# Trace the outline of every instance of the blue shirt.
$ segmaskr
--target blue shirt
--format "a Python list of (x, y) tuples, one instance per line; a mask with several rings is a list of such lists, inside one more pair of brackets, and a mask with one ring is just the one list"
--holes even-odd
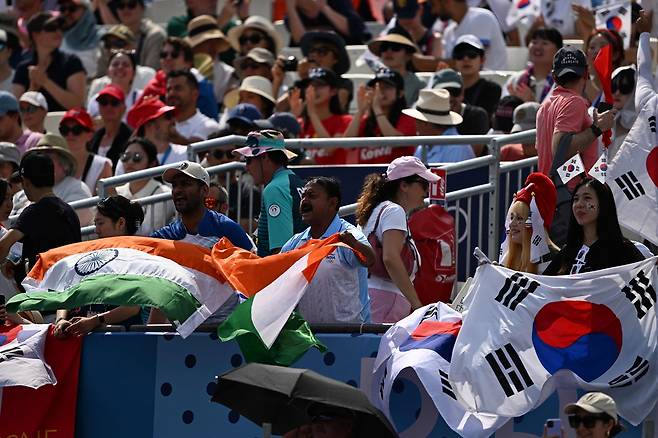
[[(472, 147), (469, 145), (446, 145), (429, 146), (427, 153), (427, 163), (441, 163), (460, 162), (469, 159), (475, 158)], [(451, 127), (442, 133), (442, 136), (459, 135), (456, 127)], [(418, 146), (414, 155), (418, 158), (422, 160), (422, 146)]]
[[(233, 245), (250, 251), (254, 248), (251, 241), (239, 225), (226, 216), (218, 212), (206, 209), (205, 215), (198, 225), (197, 235), (212, 238), (215, 242), (223, 237), (227, 237)], [(182, 240), (191, 234), (185, 227), (185, 226), (180, 218), (156, 231), (151, 234), (152, 237), (170, 240)]]
[[(334, 251), (341, 265), (357, 270), (359, 299), (361, 307), (361, 317), (364, 323), (371, 321), (368, 291), (368, 271), (366, 267), (362, 265), (355, 253), (350, 249), (343, 247), (339, 247)], [(360, 242), (369, 245), (368, 241), (364, 234), (353, 225), (336, 215), (329, 226), (320, 239), (324, 239), (334, 234), (345, 231), (349, 231)], [(295, 235), (286, 242), (281, 249), (281, 252), (288, 252), (301, 246), (311, 239), (310, 227), (302, 232)]]

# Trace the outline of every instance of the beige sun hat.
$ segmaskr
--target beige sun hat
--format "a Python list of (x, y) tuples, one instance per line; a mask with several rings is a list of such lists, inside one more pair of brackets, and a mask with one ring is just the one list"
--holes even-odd
[(568, 404), (564, 409), (565, 414), (573, 414), (578, 412), (578, 409), (582, 409), (589, 413), (598, 414), (604, 413), (607, 414), (617, 422), (618, 420), (618, 413), (615, 401), (607, 394), (599, 392), (592, 392), (584, 394), (576, 403)]
[(70, 151), (66, 141), (61, 135), (50, 133), (45, 133), (34, 148), (28, 150), (26, 154), (31, 153), (52, 151), (56, 153), (65, 161), (69, 164), (69, 169), (71, 169), (67, 176), (74, 175), (77, 169), (77, 161)]
[(432, 89), (428, 90), (421, 90), (415, 109), (406, 109), (402, 110), (403, 113), (415, 119), (441, 125), (453, 126), (461, 124), (463, 120), (462, 116), (457, 113), (450, 110), (450, 93), (444, 89)]
[(382, 43), (387, 42), (400, 44), (408, 47), (414, 50), (412, 52), (418, 52), (418, 47), (411, 40), (400, 34), (394, 33), (390, 33), (379, 37), (373, 40), (368, 43), (368, 48), (371, 52), (377, 56), (381, 56), (381, 52), (380, 50)]
[(188, 23), (187, 28), (188, 35), (185, 39), (190, 45), (193, 48), (206, 41), (216, 39), (221, 41), (220, 53), (228, 50), (231, 46), (228, 40), (224, 34), (220, 29), (215, 18), (209, 15), (201, 15), (193, 19)]
[(223, 103), (226, 108), (232, 108), (239, 103), (239, 95), (240, 91), (248, 91), (259, 95), (273, 103), (276, 103), (276, 99), (272, 96), (272, 82), (267, 78), (260, 76), (250, 76), (245, 78), (239, 88), (232, 90), (226, 94)]
[(241, 25), (231, 28), (228, 32), (228, 40), (234, 49), (239, 52), (240, 50), (239, 38), (246, 29), (253, 28), (261, 31), (268, 35), (274, 42), (276, 54), (280, 52), (283, 46), (283, 42), (280, 36), (276, 31), (272, 23), (264, 17), (256, 15), (252, 15), (245, 20)]

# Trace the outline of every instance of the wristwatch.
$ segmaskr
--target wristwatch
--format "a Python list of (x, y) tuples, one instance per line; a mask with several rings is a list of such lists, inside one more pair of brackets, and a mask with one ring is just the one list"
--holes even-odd
[(597, 137), (601, 136), (603, 132), (597, 125), (593, 124), (590, 127), (590, 129), (594, 135), (596, 137)]

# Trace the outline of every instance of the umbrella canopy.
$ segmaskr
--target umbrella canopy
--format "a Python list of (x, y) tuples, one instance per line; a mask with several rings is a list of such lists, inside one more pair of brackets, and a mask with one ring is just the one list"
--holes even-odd
[(283, 434), (297, 427), (311, 423), (315, 416), (337, 415), (354, 419), (354, 436), (398, 437), (395, 430), (383, 414), (371, 404), (364, 393), (358, 389), (336, 380), (326, 377), (307, 369), (290, 368), (256, 363), (250, 363), (219, 376), (216, 391), (211, 400), (220, 403), (234, 410), (259, 425), (270, 423), (274, 434)]

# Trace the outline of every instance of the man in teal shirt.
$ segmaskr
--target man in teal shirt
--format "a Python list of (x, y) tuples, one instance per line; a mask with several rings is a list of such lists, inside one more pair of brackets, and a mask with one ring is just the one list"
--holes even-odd
[(299, 206), (304, 183), (294, 172), (287, 168), (288, 161), (296, 157), (296, 154), (286, 149), (283, 136), (279, 131), (271, 130), (262, 130), (249, 133), (245, 146), (233, 152), (246, 158), (247, 170), (253, 178), (256, 185), (264, 184), (257, 234), (257, 254), (262, 257), (278, 253), (283, 245), (296, 233), (300, 232), (307, 226), (303, 224), (299, 210)]

